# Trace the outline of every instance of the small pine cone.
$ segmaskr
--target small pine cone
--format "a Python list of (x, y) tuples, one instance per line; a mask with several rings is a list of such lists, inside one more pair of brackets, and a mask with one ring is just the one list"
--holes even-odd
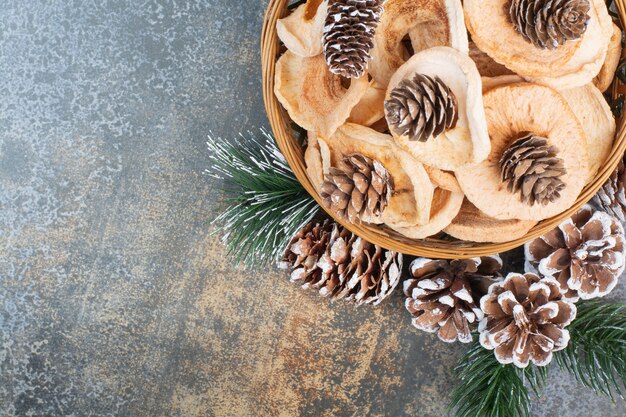
[(414, 316), (412, 323), (417, 329), (433, 333), (437, 332), (439, 337), (442, 341), (450, 343), (457, 340), (463, 343), (468, 343), (472, 341), (470, 325), (479, 321), (484, 316), (477, 304), (480, 297), (486, 293), (489, 286), (500, 279), (501, 259), (496, 255), (462, 260), (434, 260), (423, 258), (419, 258), (413, 261), (410, 268), (413, 279), (404, 280), (404, 292), (407, 297), (405, 304), (406, 308)]
[(609, 178), (594, 197), (594, 203), (610, 214), (614, 215), (618, 219), (622, 222), (626, 222), (626, 189), (625, 185), (626, 177), (626, 171), (623, 159)]
[(507, 364), (513, 363), (516, 367), (525, 368), (531, 360), (536, 366), (545, 366), (552, 360), (552, 352), (564, 349), (569, 341), (569, 332), (564, 328), (573, 321), (576, 315), (576, 308), (574, 304), (562, 298), (558, 282), (552, 278), (543, 278), (531, 273), (522, 274), (510, 273), (503, 282), (492, 285), (488, 293), (481, 299), (480, 305), (485, 317), (479, 322), (480, 344), (487, 349), (495, 351), (495, 357), (500, 363)]
[(353, 223), (360, 222), (363, 218), (378, 217), (388, 205), (393, 189), (392, 179), (387, 171), (381, 163), (359, 154), (353, 154), (343, 159), (344, 169), (331, 167), (322, 186), (321, 195), (325, 206), (342, 219), (346, 218)]
[(624, 230), (618, 220), (604, 212), (595, 210), (587, 204), (570, 218), (545, 235), (526, 243), (525, 247), (527, 271), (537, 272), (541, 275), (556, 278), (566, 299), (576, 301), (580, 298), (589, 299), (606, 295), (615, 287), (624, 268), (626, 256)]
[(416, 74), (413, 79), (407, 79), (400, 82), (398, 86), (393, 89), (390, 95), (390, 99), (385, 101), (385, 111), (387, 120), (392, 131), (398, 135), (406, 135), (412, 141), (417, 140), (423, 142), (432, 137), (436, 137), (448, 129), (455, 128), (458, 118), (457, 100), (451, 89), (438, 77), (433, 78), (426, 75)]
[(376, 29), (383, 11), (383, 0), (330, 0), (323, 32), (323, 53), (330, 71), (347, 78), (358, 78), (364, 75), (371, 57), (370, 51), (373, 47), (373, 41)]
[(358, 305), (365, 304), (377, 305), (390, 295), (400, 281), (403, 259), (402, 254), (385, 250), (358, 237), (337, 223), (326, 221), (322, 223), (311, 222), (298, 232), (287, 247), (281, 266), (291, 270), (291, 281), (300, 284), (302, 288), (318, 290), (322, 296), (354, 302)]
[(561, 178), (566, 172), (563, 160), (557, 157), (558, 149), (553, 146), (548, 146), (547, 139), (529, 133), (514, 141), (503, 153), (500, 160), (501, 178), (503, 182), (507, 183), (508, 190), (513, 193), (520, 193), (521, 200), (531, 206), (537, 203), (544, 205), (554, 201), (560, 197), (560, 191), (566, 186)]
[(566, 40), (575, 40), (580, 38), (588, 27), (590, 6), (589, 0), (512, 0), (509, 11), (510, 18), (516, 30), (529, 42), (542, 49), (554, 49), (564, 44)]

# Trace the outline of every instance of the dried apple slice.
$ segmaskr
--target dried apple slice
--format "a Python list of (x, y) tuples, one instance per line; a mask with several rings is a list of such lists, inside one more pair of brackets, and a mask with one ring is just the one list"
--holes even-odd
[(452, 220), (456, 217), (461, 207), (464, 198), (463, 193), (449, 191), (442, 188), (436, 188), (433, 197), (429, 222), (423, 225), (415, 225), (408, 227), (395, 227), (391, 226), (392, 229), (407, 237), (415, 239), (422, 239), (437, 234), (450, 224)]
[(522, 35), (516, 31), (509, 15), (510, 0), (464, 0), (464, 7), (466, 25), (476, 45), (496, 61), (528, 80), (558, 88), (570, 88), (587, 84), (596, 76), (605, 60), (610, 39), (613, 32), (613, 24), (606, 7), (604, 0), (590, 0), (589, 21), (581, 39), (569, 41), (555, 49), (541, 49), (526, 41)]
[(589, 169), (586, 183), (592, 180), (599, 169), (605, 162), (610, 153), (615, 136), (616, 130), (616, 122), (610, 107), (597, 87), (592, 84), (567, 90), (561, 91), (562, 95), (578, 118), (585, 133), (589, 160)]
[(512, 219), (508, 220), (498, 220), (488, 216), (483, 213), (466, 199), (465, 199), (458, 214), (450, 224), (443, 230), (448, 234), (458, 239), (467, 241), (480, 242), (492, 242), (496, 243), (512, 241), (523, 236), (533, 227), (537, 224), (537, 221)]
[(315, 132), (308, 132), (308, 140), (307, 147), (304, 154), (307, 176), (319, 194), (324, 178), (324, 172), (323, 161), (319, 143)]
[(386, 88), (372, 80), (367, 90), (355, 107), (352, 110), (348, 122), (366, 126), (370, 126), (379, 120), (384, 117), (384, 101), (386, 92)]
[(384, 4), (384, 11), (376, 31), (372, 53), (372, 59), (369, 65), (369, 71), (373, 78), (380, 84), (386, 86), (394, 73), (407, 59), (410, 55), (402, 42), (408, 35), (414, 53), (437, 46), (449, 46), (455, 48), (464, 53), (468, 53), (468, 44), (467, 33), (463, 20), (463, 12), (460, 0), (425, 0), (417, 1), (395, 0), (387, 0)]
[(437, 187), (443, 188), (445, 190), (456, 192), (462, 192), (459, 184), (456, 178), (453, 173), (448, 171), (444, 171), (428, 165), (423, 165), (430, 178), (432, 183)]
[[(403, 148), (423, 163), (443, 170), (454, 171), (468, 164), (475, 164), (485, 159), (491, 150), (483, 106), (481, 79), (474, 62), (466, 55), (448, 47), (436, 47), (418, 53), (401, 66), (393, 76), (387, 89), (386, 102), (386, 117), (395, 140)], [(451, 92), (456, 103), (456, 113), (458, 117), (454, 126), (435, 137), (430, 137), (424, 141), (414, 139), (392, 127), (391, 118), (396, 117), (395, 111), (389, 104), (396, 87), (401, 88), (405, 80), (412, 80), (416, 75), (438, 77)], [(423, 107), (422, 111), (426, 114), (433, 108)], [(407, 107), (409, 112), (415, 111), (410, 103)]]
[(469, 46), (469, 56), (475, 63), (479, 72), (482, 77), (495, 77), (515, 74), (503, 65), (495, 61), (488, 55), (477, 47), (473, 41), (470, 41)]
[(279, 101), (287, 111), (292, 120), (305, 129), (317, 132), (326, 137), (331, 136), (337, 128), (347, 120), (351, 111), (368, 89), (369, 84), (366, 77), (351, 80), (350, 85), (347, 89), (343, 87), (341, 77), (332, 74), (328, 71), (324, 58), (321, 54), (315, 57), (305, 58), (299, 56), (288, 50), (279, 59), (276, 65), (274, 92)]
[(291, 14), (284, 18), (278, 20), (276, 24), (277, 34), (280, 40), (284, 43), (288, 50), (302, 57), (310, 57), (318, 55), (322, 53), (322, 35), (328, 2), (327, 0), (308, 0), (307, 2), (297, 7)]
[(387, 170), (392, 179), (393, 184), (392, 193), (387, 206), (378, 217), (371, 216), (360, 220), (376, 224), (385, 223), (391, 226), (404, 226), (427, 223), (429, 219), (434, 188), (426, 172), (420, 163), (397, 147), (390, 136), (377, 132), (370, 128), (354, 124), (348, 123), (338, 129), (333, 136), (327, 139), (319, 137), (320, 146), (324, 143), (330, 151), (330, 165), (334, 167), (341, 167), (342, 161), (345, 157), (355, 154), (359, 154), (377, 161)]
[(607, 55), (604, 63), (599, 73), (593, 81), (593, 82), (599, 90), (603, 92), (607, 90), (611, 85), (621, 58), (622, 52), (622, 33), (619, 27), (614, 24), (613, 27), (614, 32), (609, 45)]
[[(488, 216), (503, 220), (509, 219), (540, 220), (559, 214), (573, 204), (584, 186), (588, 175), (588, 159), (584, 132), (576, 116), (560, 94), (551, 88), (528, 83), (499, 86), (484, 94), (485, 109), (491, 142), (491, 152), (485, 161), (472, 166), (467, 166), (455, 172), (458, 181), (468, 200)], [(534, 188), (543, 184), (524, 169), (516, 173), (522, 181), (523, 188), (514, 192), (508, 190), (507, 182), (502, 180), (502, 168), (501, 161), (510, 161), (511, 154), (504, 158), (505, 152), (518, 145), (520, 140), (529, 132), (544, 139), (547, 147), (556, 147), (556, 156), (550, 156), (549, 161), (560, 160), (565, 172), (552, 177), (557, 168), (551, 166), (544, 174), (563, 183), (564, 188)], [(538, 193), (541, 199), (524, 201), (519, 193)], [(532, 156), (536, 162), (541, 155), (531, 154), (517, 160), (524, 165), (528, 156)], [(551, 191), (550, 195), (546, 195), (546, 191)], [(553, 201), (547, 202), (549, 196)], [(520, 168), (528, 168), (519, 164)]]

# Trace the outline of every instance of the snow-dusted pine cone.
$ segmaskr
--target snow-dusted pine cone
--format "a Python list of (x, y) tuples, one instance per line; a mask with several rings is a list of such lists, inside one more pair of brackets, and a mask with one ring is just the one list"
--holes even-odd
[(354, 302), (358, 305), (363, 304), (378, 304), (391, 294), (399, 282), (402, 269), (402, 254), (386, 250), (363, 240), (335, 222), (327, 221), (323, 223), (310, 222), (294, 236), (287, 248), (280, 266), (291, 271), (291, 281), (300, 284), (302, 288), (318, 290), (322, 296)]
[(552, 278), (543, 278), (531, 273), (522, 274), (510, 273), (503, 282), (494, 284), (489, 288), (489, 292), (481, 299), (480, 305), (485, 317), (479, 322), (480, 344), (490, 350), (495, 350), (495, 356), (500, 363), (507, 364), (513, 363), (517, 367), (526, 367), (530, 361), (539, 366), (546, 366), (551, 360), (554, 352), (565, 348), (569, 341), (569, 331), (564, 328), (572, 322), (576, 315), (576, 308), (573, 303), (565, 300), (562, 295), (557, 281)]
[(371, 57), (370, 51), (373, 47), (373, 41), (376, 29), (383, 11), (383, 0), (330, 0), (323, 33), (323, 53), (330, 71), (347, 78), (358, 78), (364, 75)]
[(526, 262), (526, 271), (537, 272), (544, 276), (557, 279), (566, 298), (574, 301), (599, 297), (606, 295), (614, 288), (625, 266), (626, 258), (624, 229), (618, 220), (603, 211), (595, 210), (590, 206), (586, 205), (552, 231), (525, 244)]
[(410, 268), (412, 278), (404, 281), (404, 292), (407, 297), (405, 305), (407, 309), (413, 316), (412, 324), (418, 329), (432, 333), (436, 332), (441, 340), (449, 343), (458, 340), (463, 343), (469, 343), (472, 339), (470, 326), (478, 322), (483, 316), (478, 304), (480, 297), (486, 293), (489, 286), (500, 279), (500, 270), (502, 266), (502, 262), (498, 255), (476, 258), (461, 260), (435, 260), (424, 258), (419, 258), (413, 261)]

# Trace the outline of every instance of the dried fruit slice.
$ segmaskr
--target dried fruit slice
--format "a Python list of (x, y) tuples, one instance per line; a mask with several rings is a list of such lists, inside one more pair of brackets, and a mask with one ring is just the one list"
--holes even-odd
[(343, 87), (341, 77), (331, 74), (328, 70), (322, 55), (308, 58), (301, 57), (288, 50), (279, 59), (276, 65), (274, 93), (287, 111), (292, 120), (305, 129), (318, 132), (326, 137), (331, 136), (337, 128), (345, 122), (353, 109), (367, 90), (369, 85), (366, 77), (351, 80), (350, 85), (347, 89)]
[(463, 12), (460, 0), (422, 0), (418, 2), (402, 0), (387, 0), (384, 4), (384, 11), (376, 31), (369, 70), (373, 78), (379, 83), (386, 86), (394, 73), (410, 56), (410, 52), (404, 47), (403, 40), (408, 36), (411, 42), (411, 48), (414, 53), (437, 46), (449, 46), (467, 54), (468, 48), (467, 32), (463, 20)]
[(613, 27), (613, 35), (611, 38), (605, 61), (599, 73), (593, 81), (593, 82), (599, 90), (603, 92), (607, 90), (611, 85), (622, 54), (622, 33), (619, 27), (614, 24)]
[[(458, 117), (454, 128), (445, 131), (436, 137), (432, 137), (423, 142), (414, 140), (405, 135), (399, 135), (391, 129), (396, 142), (416, 158), (426, 164), (444, 170), (453, 171), (465, 165), (478, 163), (486, 158), (490, 150), (490, 146), (483, 107), (481, 80), (475, 65), (468, 56), (448, 47), (435, 47), (416, 54), (395, 73), (388, 86), (386, 97), (388, 101), (393, 91), (404, 80), (413, 78), (416, 73), (433, 77), (439, 77), (452, 92), (455, 98)], [(386, 115), (388, 123), (392, 125), (388, 111)]]
[(366, 126), (370, 126), (379, 120), (384, 117), (384, 103), (386, 88), (371, 80), (369, 87), (361, 99), (353, 109), (348, 120), (348, 122)]
[(460, 210), (464, 197), (463, 193), (449, 191), (442, 188), (436, 188), (433, 197), (430, 215), (430, 219), (427, 224), (421, 225), (415, 225), (408, 227), (390, 227), (406, 237), (416, 239), (420, 239), (435, 235), (441, 231), (452, 222)]
[(589, 20), (586, 30), (579, 40), (569, 41), (553, 50), (549, 49), (541, 49), (528, 42), (516, 31), (509, 14), (510, 0), (465, 0), (464, 7), (467, 27), (476, 45), (498, 62), (528, 80), (558, 88), (570, 88), (587, 84), (597, 75), (604, 62), (613, 29), (613, 24), (603, 0), (590, 0)]
[(445, 228), (444, 232), (458, 239), (467, 241), (480, 242), (507, 242), (522, 237), (533, 227), (537, 224), (537, 221), (512, 219), (510, 220), (498, 220), (488, 216), (483, 213), (466, 199), (463, 203), (459, 212), (450, 225)]
[(477, 47), (473, 41), (469, 41), (469, 56), (475, 63), (481, 76), (484, 77), (494, 77), (515, 74), (508, 69), (503, 65), (496, 62), (488, 55)]
[(616, 122), (610, 107), (597, 87), (592, 84), (567, 90), (561, 91), (561, 93), (579, 120), (585, 133), (589, 160), (589, 168), (587, 182), (591, 181), (599, 169), (605, 162), (611, 150), (614, 141), (616, 129)]
[(320, 145), (315, 132), (308, 132), (308, 141), (304, 156), (307, 174), (311, 182), (319, 194), (324, 178), (324, 169), (323, 160), (320, 148)]
[(322, 35), (328, 2), (327, 0), (308, 0), (307, 2), (297, 7), (291, 14), (284, 18), (278, 20), (276, 24), (277, 34), (279, 38), (291, 52), (303, 57), (311, 57), (322, 53)]
[(462, 193), (460, 186), (456, 178), (452, 172), (441, 170), (427, 165), (423, 165), (428, 174), (433, 184), (437, 187), (439, 187), (452, 192)]
[[(455, 172), (458, 181), (468, 200), (488, 216), (503, 220), (511, 219), (540, 220), (559, 214), (573, 204), (585, 184), (588, 174), (588, 159), (584, 132), (578, 120), (561, 95), (551, 88), (528, 83), (522, 83), (497, 87), (488, 91), (484, 96), (485, 110), (492, 145), (491, 152), (486, 160), (478, 164), (465, 167)], [(506, 185), (501, 179), (500, 160), (505, 150), (520, 137), (529, 132), (547, 139), (548, 145), (558, 148), (558, 157), (562, 159), (566, 172), (560, 177), (565, 185), (559, 198), (547, 204), (528, 204), (522, 201), (517, 193), (509, 192)]]
[(390, 135), (385, 135), (363, 126), (348, 123), (340, 127), (329, 139), (318, 138), (321, 148), (323, 143), (328, 146), (330, 153), (330, 165), (334, 167), (341, 167), (344, 157), (357, 153), (377, 161), (387, 170), (393, 182), (393, 192), (386, 207), (379, 217), (365, 216), (360, 220), (371, 223), (385, 223), (391, 226), (403, 227), (428, 222), (433, 196), (433, 187), (427, 174), (422, 165), (408, 154), (397, 147)]

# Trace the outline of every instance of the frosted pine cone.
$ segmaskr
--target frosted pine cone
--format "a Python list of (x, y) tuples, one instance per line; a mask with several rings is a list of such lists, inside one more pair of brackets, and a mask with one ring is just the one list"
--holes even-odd
[(383, 11), (383, 0), (330, 0), (323, 33), (323, 53), (330, 71), (347, 78), (358, 78), (364, 75), (371, 56), (370, 52), (373, 47), (373, 41), (376, 29)]
[(576, 308), (574, 304), (563, 299), (558, 282), (552, 278), (540, 279), (537, 275), (530, 273), (523, 274), (510, 273), (503, 282), (492, 285), (479, 303), (485, 316), (479, 324), (480, 344), (487, 349), (495, 351), (495, 357), (500, 363), (507, 364), (513, 363), (517, 367), (525, 368), (531, 360), (536, 366), (546, 366), (551, 360), (554, 352), (565, 348), (569, 341), (569, 332), (565, 328), (576, 317)]
[(318, 290), (322, 296), (354, 302), (358, 305), (363, 304), (377, 305), (390, 295), (399, 282), (402, 268), (402, 254), (386, 250), (363, 240), (335, 222), (326, 221), (322, 223), (311, 222), (298, 232), (288, 246), (280, 266), (291, 270), (291, 282), (300, 284), (302, 288)]
[(419, 258), (413, 261), (410, 268), (413, 278), (404, 281), (404, 292), (407, 297), (405, 305), (407, 309), (413, 316), (412, 324), (418, 329), (432, 333), (437, 332), (441, 340), (450, 343), (458, 340), (463, 343), (469, 343), (472, 339), (470, 326), (478, 322), (483, 316), (478, 304), (480, 297), (486, 293), (489, 286), (501, 278), (499, 272), (502, 266), (502, 262), (498, 255), (460, 260), (433, 260), (425, 258)]
[(606, 213), (594, 210), (591, 206), (586, 205), (570, 218), (548, 233), (525, 244), (526, 262), (526, 271), (539, 272), (541, 275), (557, 279), (566, 298), (573, 301), (601, 297), (609, 293), (616, 285), (625, 265), (626, 258), (624, 230), (619, 221)]

